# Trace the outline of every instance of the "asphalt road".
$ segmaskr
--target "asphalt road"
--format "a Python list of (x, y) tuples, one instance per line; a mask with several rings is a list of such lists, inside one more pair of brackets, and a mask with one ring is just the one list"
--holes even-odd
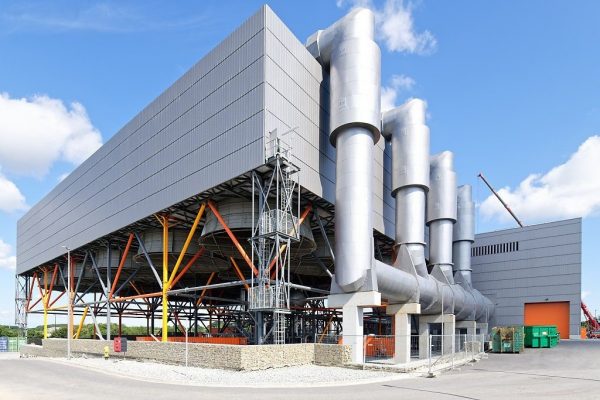
[(525, 399), (600, 399), (600, 340), (594, 341), (564, 341), (554, 349), (528, 349), (525, 353), (518, 355), (503, 354), (499, 355), (491, 354), (489, 358), (458, 371), (449, 372), (435, 378), (417, 378), (361, 385), (296, 389), (283, 389), (211, 388), (146, 382), (124, 377), (119, 377), (42, 359), (21, 359), (0, 357), (0, 400), (22, 400), (50, 398), (57, 399), (111, 399), (142, 400), (172, 399), (192, 395), (199, 396), (203, 399), (321, 399), (498, 399), (508, 400)]

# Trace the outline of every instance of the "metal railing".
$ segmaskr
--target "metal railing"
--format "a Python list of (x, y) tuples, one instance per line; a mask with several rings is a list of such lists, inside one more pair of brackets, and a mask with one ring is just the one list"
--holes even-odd
[[(393, 366), (414, 367), (415, 370), (431, 374), (438, 371), (454, 368), (456, 365), (479, 359), (484, 355), (485, 344), (488, 335), (480, 334), (474, 335), (457, 334), (453, 335), (362, 335), (362, 359), (364, 364), (383, 364)], [(360, 343), (360, 336), (326, 334), (315, 338), (315, 343), (332, 344)]]

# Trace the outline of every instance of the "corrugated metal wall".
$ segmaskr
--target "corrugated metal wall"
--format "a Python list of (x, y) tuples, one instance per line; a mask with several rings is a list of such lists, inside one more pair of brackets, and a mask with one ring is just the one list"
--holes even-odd
[[(18, 223), (17, 254), (18, 272), (22, 272), (55, 258), (64, 252), (63, 245), (74, 249), (259, 166), (264, 161), (264, 147), (270, 132), (276, 129), (281, 133), (297, 128), (282, 139), (292, 145), (296, 163), (301, 167), (300, 182), (303, 187), (333, 204), (335, 199), (335, 148), (329, 143), (327, 78), (319, 64), (269, 7), (265, 6), (200, 61), (189, 71), (135, 117), (109, 141), (28, 212)], [(381, 139), (375, 151), (374, 211), (374, 229), (394, 237), (394, 204), (390, 194), (391, 178), (390, 148)]]
[(17, 254), (18, 273), (41, 264), (63, 253), (62, 245), (76, 248), (120, 228), (256, 167), (263, 162), (264, 102), (264, 46), (265, 40), (264, 21), (265, 9), (261, 9), (134, 118), (109, 141), (28, 212), (18, 223)]
[[(266, 41), (265, 96), (265, 132), (276, 129), (280, 134), (296, 127), (295, 131), (282, 138), (293, 147), (293, 153), (301, 169), (300, 177), (302, 186), (331, 203), (335, 202), (335, 148), (329, 143), (328, 84), (328, 77), (323, 73), (320, 65), (306, 50), (303, 45), (271, 10), (267, 10), (266, 17), (267, 30), (265, 36)], [(391, 167), (391, 159), (388, 151), (384, 158), (385, 143), (382, 139), (378, 144), (375, 153), (374, 206), (374, 229), (394, 237), (394, 204), (390, 194), (391, 179), (389, 175)], [(384, 163), (387, 170), (387, 179), (384, 179)]]
[[(474, 247), (476, 252), (485, 254), (472, 257), (473, 285), (497, 304), (493, 324), (498, 325), (523, 324), (524, 303), (570, 301), (570, 329), (572, 336), (578, 337), (580, 319), (581, 283), (581, 218), (561, 221), (493, 232), (476, 235)], [(498, 248), (498, 245), (518, 243), (518, 250), (512, 245)]]

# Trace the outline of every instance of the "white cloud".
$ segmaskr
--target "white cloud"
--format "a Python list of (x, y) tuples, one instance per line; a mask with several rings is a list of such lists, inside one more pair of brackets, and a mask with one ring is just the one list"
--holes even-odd
[(159, 19), (147, 11), (149, 7), (133, 4), (123, 4), (119, 2), (112, 4), (103, 3), (88, 5), (84, 2), (76, 2), (66, 9), (57, 6), (51, 2), (44, 4), (27, 4), (22, 2), (6, 8), (0, 15), (0, 31), (11, 32), (21, 30), (45, 30), (62, 32), (71, 30), (119, 33), (128, 33), (167, 30), (185, 30), (201, 28), (205, 29), (215, 23), (214, 18), (209, 18), (206, 13), (189, 15), (182, 13), (175, 7), (163, 9)]
[(29, 98), (12, 98), (6, 93), (1, 93), (0, 98), (0, 165), (6, 170), (16, 174), (40, 177), (46, 175), (54, 162), (61, 160), (77, 166), (101, 146), (102, 140), (100, 133), (92, 124), (83, 105), (75, 101), (67, 106), (61, 100), (51, 98), (45, 95), (40, 95)]
[[(555, 167), (545, 174), (531, 174), (521, 182), (519, 186), (513, 189), (508, 187), (498, 190), (499, 194), (525, 223), (538, 222), (561, 218), (584, 217), (598, 214), (600, 210), (600, 180), (597, 176), (600, 157), (600, 136), (593, 136), (588, 138), (566, 162)], [(496, 198), (491, 195), (481, 205), (480, 209), (483, 216), (489, 219), (495, 218), (499, 220), (506, 221), (511, 219)]]
[(591, 294), (591, 292), (587, 290), (583, 290), (581, 294), (581, 299), (584, 300)]
[(25, 210), (27, 207), (24, 196), (19, 189), (13, 182), (9, 180), (0, 172), (0, 211), (11, 212)]
[(16, 257), (13, 255), (11, 255), (12, 251), (12, 247), (1, 239), (0, 240), (0, 269), (16, 270)]
[(433, 34), (429, 31), (418, 32), (415, 30), (413, 16), (414, 4), (410, 1), (406, 2), (403, 0), (386, 0), (382, 8), (376, 7), (371, 0), (338, 0), (336, 3), (338, 7), (343, 7), (349, 4), (353, 7), (366, 7), (371, 9), (375, 12), (377, 36), (385, 45), (389, 51), (413, 53), (418, 54), (429, 54), (436, 50), (437, 45), (437, 41)]
[(412, 78), (405, 75), (393, 75), (389, 85), (382, 87), (381, 92), (381, 112), (387, 111), (396, 107), (397, 99), (399, 94), (404, 91), (410, 91), (416, 83)]

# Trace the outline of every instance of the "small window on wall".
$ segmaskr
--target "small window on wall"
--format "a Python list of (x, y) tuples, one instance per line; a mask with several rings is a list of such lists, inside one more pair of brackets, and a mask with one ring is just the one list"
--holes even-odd
[(489, 245), (477, 246), (472, 248), (472, 256), (474, 257), (504, 253), (513, 252), (519, 251), (519, 241), (514, 241), (512, 242), (508, 242), (496, 244)]

